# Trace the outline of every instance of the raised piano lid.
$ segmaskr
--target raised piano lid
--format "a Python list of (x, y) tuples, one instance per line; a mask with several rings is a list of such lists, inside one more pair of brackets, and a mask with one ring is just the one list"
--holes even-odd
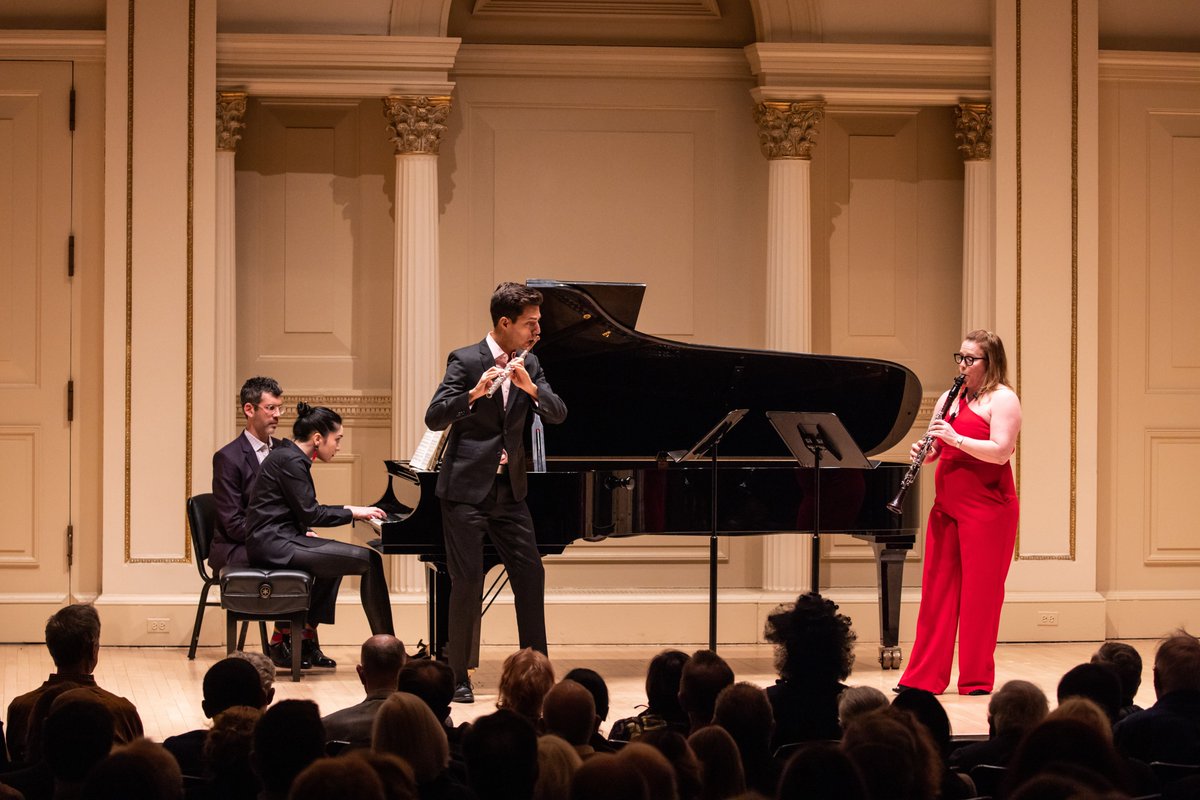
[(543, 292), (541, 339), (534, 349), (550, 383), (569, 408), (565, 423), (546, 427), (547, 450), (556, 458), (653, 458), (658, 452), (689, 447), (733, 407), (751, 410), (720, 444), (721, 458), (791, 457), (766, 417), (767, 410), (835, 412), (864, 453), (871, 455), (887, 450), (907, 435), (919, 410), (922, 394), (919, 378), (903, 365), (876, 359), (743, 349), (682, 343), (645, 334), (634, 329), (646, 285), (530, 280), (526, 284)]

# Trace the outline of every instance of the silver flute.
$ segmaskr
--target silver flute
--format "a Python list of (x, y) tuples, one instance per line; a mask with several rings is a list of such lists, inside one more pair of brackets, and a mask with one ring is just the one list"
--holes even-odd
[[(523, 359), (530, 351), (533, 345), (531, 345), (509, 360), (502, 372), (493, 379), (485, 394), (487, 398), (493, 397), (495, 393), (509, 377), (514, 368), (512, 362), (518, 359)], [(534, 343), (538, 340), (535, 338)]]

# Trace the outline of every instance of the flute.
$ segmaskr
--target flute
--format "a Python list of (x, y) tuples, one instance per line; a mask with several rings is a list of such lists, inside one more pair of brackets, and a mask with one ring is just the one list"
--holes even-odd
[[(914, 482), (935, 440), (932, 435), (926, 434), (917, 453), (903, 478), (898, 492), (894, 499), (887, 504), (887, 509), (893, 513), (898, 515), (902, 514), (905, 495)], [(933, 418), (932, 422), (941, 420), (949, 410), (960, 390), (965, 380), (965, 376), (961, 374), (955, 378), (952, 386), (942, 407)]]
[[(518, 359), (523, 359), (532, 349), (533, 343), (530, 346), (522, 351), (508, 362), (500, 374), (493, 379), (485, 394), (487, 398), (493, 397), (495, 393), (509, 377), (513, 369), (512, 362)], [(538, 337), (535, 337), (534, 342), (535, 344)]]

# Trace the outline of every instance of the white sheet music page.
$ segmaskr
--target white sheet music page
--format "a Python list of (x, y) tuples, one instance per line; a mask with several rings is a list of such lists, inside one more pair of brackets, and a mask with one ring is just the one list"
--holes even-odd
[(410, 460), (410, 467), (415, 470), (435, 471), (450, 427), (440, 431), (426, 430), (421, 439)]

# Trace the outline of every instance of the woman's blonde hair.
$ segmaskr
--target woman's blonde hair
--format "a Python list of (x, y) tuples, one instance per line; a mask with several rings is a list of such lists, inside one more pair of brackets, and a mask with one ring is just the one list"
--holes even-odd
[(498, 686), (498, 699), (496, 705), (498, 709), (507, 708), (525, 717), (536, 724), (540, 717), (545, 696), (555, 684), (555, 677), (552, 665), (546, 655), (531, 648), (525, 648), (508, 656), (503, 663)]
[(978, 345), (986, 358), (986, 365), (983, 381), (977, 393), (981, 395), (994, 390), (999, 384), (1011, 388), (1007, 374), (1007, 361), (1003, 344), (999, 336), (993, 332), (982, 329), (977, 329), (966, 334), (963, 341), (970, 341)]
[(372, 747), (375, 751), (397, 755), (411, 766), (418, 785), (423, 785), (433, 780), (445, 770), (449, 763), (449, 746), (445, 729), (425, 703), (414, 694), (396, 692), (389, 696), (380, 707), (373, 724)]

